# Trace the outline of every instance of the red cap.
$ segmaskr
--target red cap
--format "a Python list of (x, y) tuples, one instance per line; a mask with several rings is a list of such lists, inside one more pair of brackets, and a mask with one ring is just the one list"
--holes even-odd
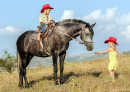
[(116, 41), (117, 39), (113, 37), (108, 37), (110, 38), (103, 43), (108, 43), (108, 41), (113, 42), (118, 45)]
[(43, 8), (41, 9), (41, 13), (42, 13), (44, 9), (55, 9), (49, 6), (51, 5), (48, 4), (43, 5)]

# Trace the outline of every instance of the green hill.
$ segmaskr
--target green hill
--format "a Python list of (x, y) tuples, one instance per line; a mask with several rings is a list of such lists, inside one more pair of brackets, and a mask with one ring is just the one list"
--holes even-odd
[[(89, 53), (91, 54), (84, 54), (72, 56), (66, 56), (65, 61), (71, 63), (74, 61), (77, 62), (85, 62), (86, 61), (95, 59), (100, 58), (104, 58), (108, 57), (108, 54), (102, 54), (96, 55), (93, 53)], [(40, 58), (42, 57), (36, 57), (32, 59), (28, 67), (29, 68), (36, 67), (40, 65), (43, 67), (45, 67), (47, 65), (52, 65), (53, 64), (52, 61), (52, 57)], [(124, 54), (129, 54), (130, 52), (130, 51), (121, 52), (123, 51), (119, 52), (119, 55)]]

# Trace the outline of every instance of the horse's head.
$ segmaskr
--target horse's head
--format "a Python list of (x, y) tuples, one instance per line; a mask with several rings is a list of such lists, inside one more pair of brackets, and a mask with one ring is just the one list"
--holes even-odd
[(80, 36), (80, 37), (86, 46), (86, 47), (88, 51), (92, 51), (94, 47), (93, 44), (93, 37), (94, 33), (93, 28), (94, 27), (96, 23), (95, 24), (89, 25), (90, 24), (86, 25), (86, 27), (82, 29)]

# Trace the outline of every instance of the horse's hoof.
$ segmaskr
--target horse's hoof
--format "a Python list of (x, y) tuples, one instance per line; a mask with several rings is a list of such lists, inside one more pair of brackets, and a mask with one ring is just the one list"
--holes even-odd
[(65, 86), (67, 84), (61, 84), (61, 86)]
[(65, 85), (67, 85), (63, 83), (65, 82), (61, 81), (60, 80), (60, 85)]
[(62, 81), (60, 81), (60, 84), (64, 84), (64, 82)]
[(27, 85), (26, 83), (25, 88), (29, 88), (30, 87), (28, 83)]
[(19, 84), (18, 85), (19, 88), (23, 88), (23, 85)]
[(56, 86), (59, 85), (57, 81), (55, 84)]
[(61, 85), (56, 85), (56, 87), (59, 87)]

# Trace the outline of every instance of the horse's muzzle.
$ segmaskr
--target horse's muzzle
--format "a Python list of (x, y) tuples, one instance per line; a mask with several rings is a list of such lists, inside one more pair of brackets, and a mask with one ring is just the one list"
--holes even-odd
[(84, 43), (88, 51), (92, 51), (94, 47), (93, 44), (93, 42), (89, 42), (85, 41)]

